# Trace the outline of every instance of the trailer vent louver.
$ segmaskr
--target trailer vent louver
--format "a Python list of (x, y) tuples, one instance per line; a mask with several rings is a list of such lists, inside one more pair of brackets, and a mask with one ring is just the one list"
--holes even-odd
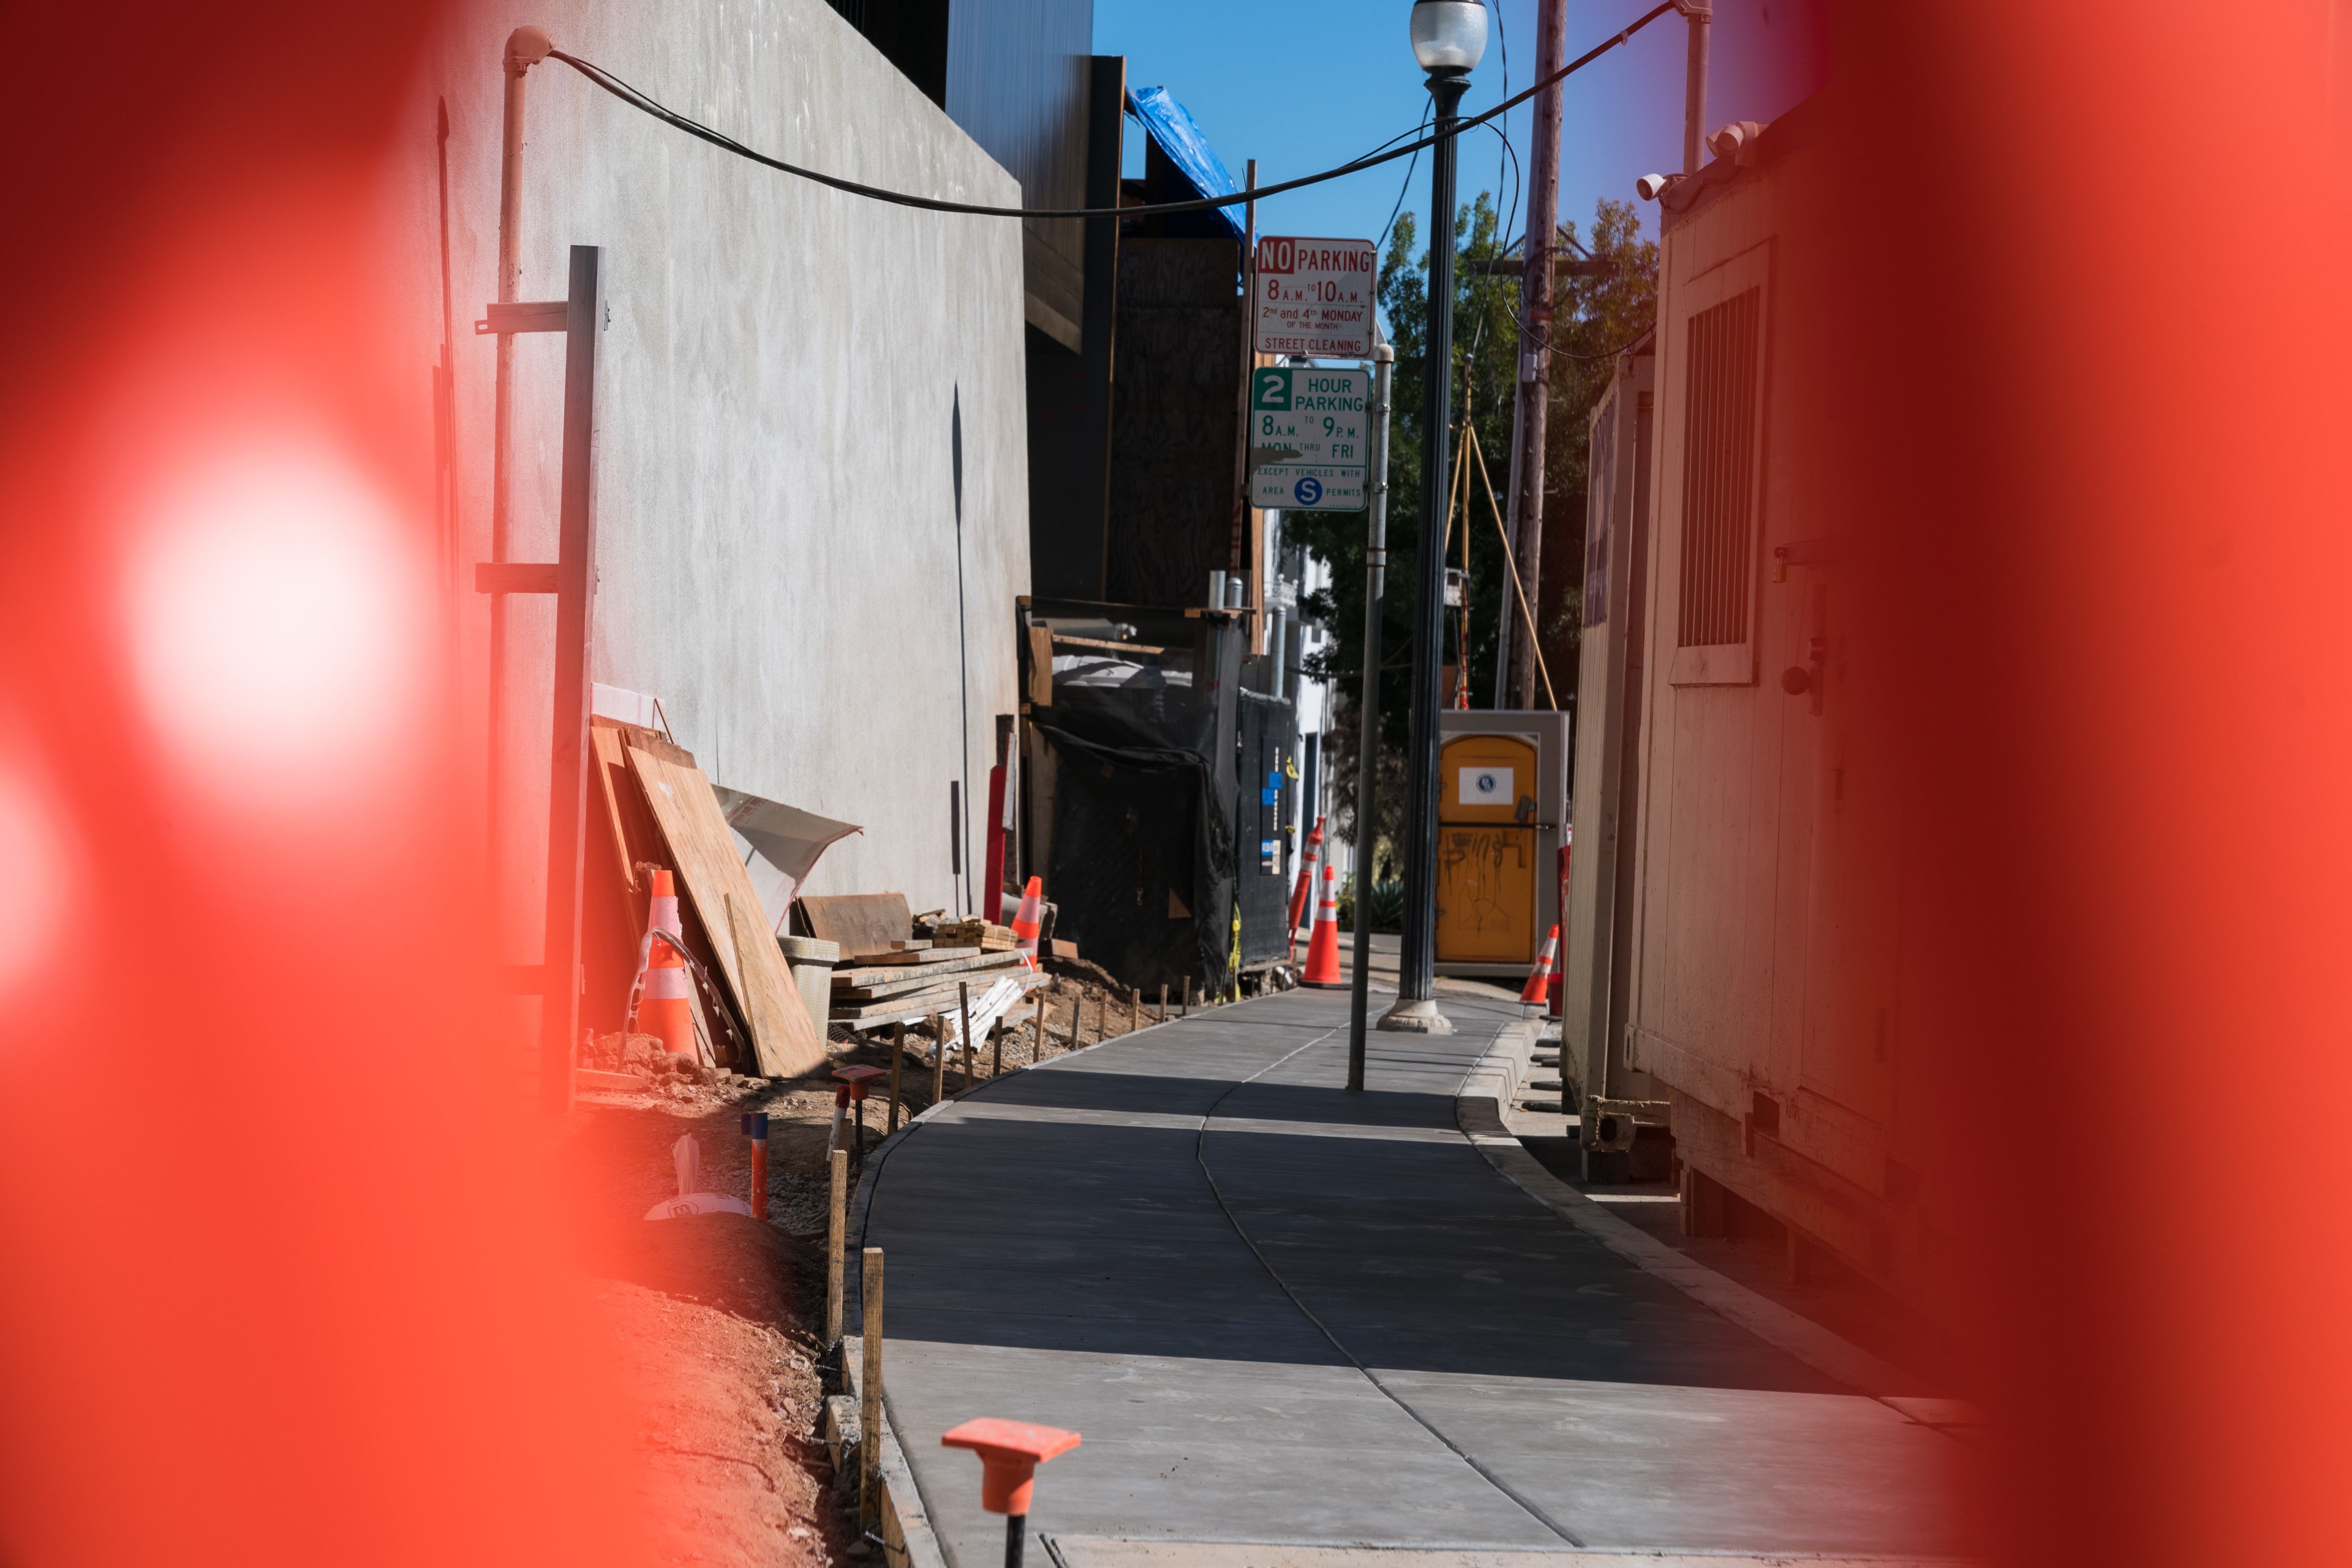
[(1689, 318), (1678, 633), (1678, 646), (1687, 647), (1745, 643), (1748, 637), (1752, 511), (1755, 473), (1760, 289), (1752, 288)]

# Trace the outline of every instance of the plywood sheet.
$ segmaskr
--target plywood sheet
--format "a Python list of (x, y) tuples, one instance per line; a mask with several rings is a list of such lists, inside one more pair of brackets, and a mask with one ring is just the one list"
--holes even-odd
[(909, 940), (912, 935), (912, 920), (904, 893), (888, 893), (803, 898), (797, 901), (812, 936), (841, 943), (845, 954), (863, 954), (885, 950), (893, 942)]
[[(591, 735), (597, 787), (590, 805), (588, 887), (604, 901), (592, 911), (591, 927), (600, 934), (602, 963), (591, 964), (592, 1001), (599, 1027), (620, 1027), (646, 925), (649, 891), (636, 871), (640, 863), (667, 864), (672, 859), (646, 804), (643, 785), (627, 763), (626, 749), (634, 742), (664, 755), (676, 749), (654, 732), (601, 717), (592, 718)], [(699, 1060), (748, 1071), (754, 1064), (731, 1047), (732, 1026), (719, 1025), (711, 1016), (712, 1002), (697, 992), (689, 1010)], [(681, 921), (687, 946), (708, 971), (716, 963), (715, 953), (698, 921), (689, 916)]]
[(682, 895), (690, 900), (709, 937), (720, 970), (747, 1019), (761, 1073), (772, 1077), (794, 1077), (814, 1069), (824, 1061), (824, 1051), (777, 944), (765, 931), (760, 903), (735, 850), (734, 842), (708, 780), (688, 754), (672, 747), (653, 748), (629, 742), (628, 759), (676, 864)]

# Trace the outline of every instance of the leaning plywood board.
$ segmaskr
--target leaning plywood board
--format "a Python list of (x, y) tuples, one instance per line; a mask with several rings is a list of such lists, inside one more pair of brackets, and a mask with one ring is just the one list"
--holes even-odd
[[(597, 787), (591, 792), (587, 885), (609, 900), (593, 914), (590, 926), (604, 941), (591, 972), (598, 1016), (619, 1027), (626, 993), (641, 957), (649, 892), (637, 874), (638, 864), (667, 860), (660, 832), (649, 812), (641, 784), (629, 768), (625, 752), (628, 741), (641, 736), (646, 744), (668, 744), (652, 733), (601, 717), (592, 719), (590, 733)], [(730, 1029), (715, 1038), (710, 1002), (694, 994), (689, 1010), (699, 1060), (747, 1069), (753, 1064), (730, 1048)], [(714, 956), (696, 929), (683, 933), (698, 962), (709, 967)]]
[(912, 920), (903, 893), (803, 897), (796, 904), (813, 936), (839, 943), (845, 954), (860, 954), (887, 949), (894, 942), (912, 939)]
[(733, 838), (706, 777), (684, 752), (666, 749), (667, 757), (631, 743), (627, 754), (676, 863), (682, 883), (679, 891), (692, 901), (751, 1030), (760, 1071), (766, 1077), (796, 1077), (821, 1066), (826, 1055), (776, 942), (767, 935), (759, 900), (734, 847)]

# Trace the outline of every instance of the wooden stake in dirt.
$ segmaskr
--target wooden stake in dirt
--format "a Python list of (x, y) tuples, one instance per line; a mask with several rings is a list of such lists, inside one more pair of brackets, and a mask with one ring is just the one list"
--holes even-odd
[(1168, 1020), (1168, 985), (1162, 982), (1159, 989), (1157, 1022), (1163, 1024)]
[(961, 1022), (961, 1038), (963, 1058), (963, 1087), (969, 1090), (973, 1086), (975, 1072), (975, 1054), (971, 1027), (969, 983), (958, 982)]
[(1003, 1026), (1001, 1022), (992, 1027), (992, 1078), (1002, 1076), (1003, 1069)]
[(1044, 995), (1040, 994), (1033, 1014), (1033, 1044), (1032, 1061), (1033, 1065), (1042, 1061), (1044, 1048), (1045, 1041), (1045, 1023), (1046, 1005)]
[(1139, 989), (1130, 990), (1129, 1004), (1129, 1032), (1135, 1032), (1140, 1029), (1141, 1005)]
[(889, 1079), (889, 1102), (886, 1137), (898, 1131), (901, 1100), (901, 1078), (904, 1052), (905, 1026), (903, 1021), (892, 1025), (891, 1068)]
[(841, 1341), (843, 1322), (847, 1167), (847, 1152), (836, 1147), (830, 1152), (831, 1192), (830, 1203), (825, 1344), (828, 1349)]
[(1183, 984), (1182, 996), (1180, 1005), (1180, 1018), (1188, 1016), (1193, 996), (1193, 980), (1188, 975)]
[(859, 1440), (860, 1519), (869, 1520), (877, 1510), (881, 1422), (880, 1402), (883, 1324), (884, 1251), (878, 1247), (863, 1248), (862, 1289), (862, 1358)]
[(935, 1106), (944, 1100), (945, 1046), (944, 1015), (933, 1012), (929, 1018), (933, 1044), (930, 1103)]
[(1066, 1045), (1066, 1052), (1075, 1052), (1080, 1048), (1079, 1045), (1084, 997), (1082, 990), (1074, 999), (1072, 1016)]

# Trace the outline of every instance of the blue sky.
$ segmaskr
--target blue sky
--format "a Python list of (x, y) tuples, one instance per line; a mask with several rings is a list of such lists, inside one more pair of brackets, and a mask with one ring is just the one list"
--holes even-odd
[[(1345, 163), (1417, 122), (1428, 100), (1406, 36), (1411, 0), (1095, 0), (1094, 51), (1128, 56), (1130, 86), (1165, 86), (1191, 111), (1238, 182), (1253, 155), (1263, 184)], [(1679, 169), (1686, 26), (1672, 13), (1567, 80), (1563, 113), (1559, 213), (1585, 229), (1599, 196), (1630, 200), (1640, 174)], [(1707, 125), (1776, 116), (1816, 87), (1817, 0), (1717, 0)], [(1378, 238), (1406, 177), (1403, 162), (1271, 200), (1259, 207), (1260, 232), (1318, 237)], [(1487, 0), (1498, 16), (1464, 107), (1467, 114), (1493, 106), (1535, 79), (1535, 0)], [(1644, 0), (1569, 0), (1566, 58), (1573, 58), (1646, 11)], [(1486, 133), (1463, 142), (1461, 195), (1498, 188), (1507, 208), (1513, 184), (1497, 137)], [(1425, 154), (1413, 174), (1405, 205), (1427, 221), (1428, 166)], [(1530, 105), (1507, 117), (1524, 181)], [(1140, 132), (1129, 121), (1129, 173), (1140, 173)], [(1656, 208), (1638, 203), (1654, 237)]]

